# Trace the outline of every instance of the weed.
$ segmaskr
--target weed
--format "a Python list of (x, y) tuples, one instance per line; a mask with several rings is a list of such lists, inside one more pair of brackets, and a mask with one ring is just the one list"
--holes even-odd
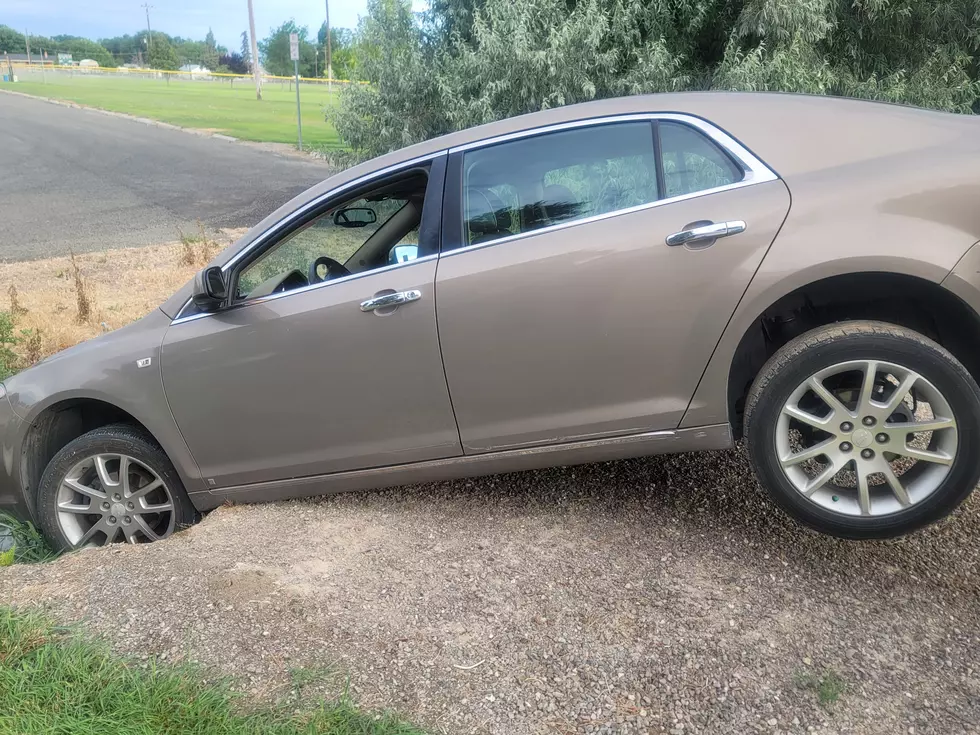
[(197, 237), (186, 235), (178, 225), (177, 229), (179, 240), (182, 246), (180, 262), (182, 265), (191, 266), (196, 264), (197, 258), (194, 245), (197, 241)]
[(27, 366), (31, 366), (39, 362), (42, 356), (42, 331), (39, 327), (34, 329), (22, 329), (21, 332), (22, 337), (20, 338), (23, 345), (24, 357)]
[(18, 360), (12, 348), (20, 342), (14, 333), (14, 321), (11, 312), (0, 311), (0, 381), (16, 372)]
[(77, 306), (77, 320), (79, 324), (86, 323), (90, 317), (92, 309), (90, 300), (86, 289), (86, 285), (82, 278), (80, 270), (73, 251), (70, 251), (70, 262), (72, 267), (74, 284), (76, 292)]
[(201, 265), (205, 265), (211, 261), (217, 253), (218, 245), (214, 239), (209, 238), (206, 232), (205, 227), (202, 221), (198, 218), (197, 223), (199, 230), (199, 241), (201, 245), (200, 254)]
[(813, 691), (817, 696), (819, 702), (822, 707), (828, 708), (837, 702), (840, 697), (846, 690), (846, 682), (838, 673), (828, 668), (820, 675), (807, 671), (797, 671), (794, 675), (795, 684), (802, 689)]
[(228, 735), (296, 735), (315, 733), (338, 735), (423, 735), (422, 731), (387, 713), (361, 712), (347, 695), (311, 707), (241, 707), (225, 681), (205, 684), (203, 671), (190, 665), (171, 666), (152, 659), (144, 663), (113, 656), (105, 645), (67, 629), (54, 626), (38, 614), (0, 607), (0, 721), (13, 724), (13, 731), (25, 733), (71, 733), (75, 735), (157, 733), (188, 735), (195, 732)]
[(8, 567), (13, 565), (15, 558), (15, 553), (16, 547), (12, 546), (4, 552), (0, 552), (0, 567)]
[(5, 513), (0, 513), (0, 527), (7, 529), (12, 537), (13, 541), (13, 561), (20, 563), (37, 563), (49, 561), (56, 558), (57, 554), (46, 541), (40, 532), (32, 523), (18, 520)]
[(8, 290), (8, 294), (10, 302), (10, 312), (13, 318), (27, 314), (27, 309), (22, 306), (19, 302), (19, 295), (15, 284), (11, 283)]

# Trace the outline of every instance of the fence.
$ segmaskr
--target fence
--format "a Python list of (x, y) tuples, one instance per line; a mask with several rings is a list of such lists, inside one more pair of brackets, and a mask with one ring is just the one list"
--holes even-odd
[[(159, 79), (168, 83), (172, 81), (203, 83), (222, 83), (234, 86), (235, 82), (253, 84), (253, 76), (229, 73), (204, 71), (154, 70), (156, 69), (119, 67), (86, 67), (33, 63), (29, 64), (23, 61), (10, 61), (15, 75), (31, 73), (32, 77), (50, 75), (77, 76), (102, 76), (124, 78)], [(338, 79), (299, 77), (300, 84), (331, 85), (367, 84), (368, 82)], [(284, 86), (295, 81), (294, 76), (281, 76), (262, 74), (260, 78), (263, 84), (270, 83), (278, 83)], [(8, 65), (0, 60), (0, 71), (6, 75)]]

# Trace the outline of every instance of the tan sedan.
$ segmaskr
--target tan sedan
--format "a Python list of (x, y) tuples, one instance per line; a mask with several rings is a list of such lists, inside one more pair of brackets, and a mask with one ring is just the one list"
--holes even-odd
[(980, 473), (980, 246), (980, 120), (967, 117), (857, 101), (789, 95), (703, 93), (625, 98), (545, 111), (449, 135), (371, 161), (331, 177), (264, 219), (165, 304), (141, 321), (55, 356), (0, 386), (0, 502), (35, 519), (59, 547), (159, 540), (224, 501), (256, 501), (670, 452), (728, 448), (744, 433), (760, 482), (782, 509), (819, 531), (851, 538), (887, 537), (919, 528), (948, 514), (972, 491)]

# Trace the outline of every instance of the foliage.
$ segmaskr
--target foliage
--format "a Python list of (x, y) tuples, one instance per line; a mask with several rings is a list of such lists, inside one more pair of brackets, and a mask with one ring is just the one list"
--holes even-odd
[[(333, 78), (338, 79), (350, 80), (359, 79), (358, 58), (358, 47), (354, 32), (348, 29), (340, 28), (331, 28), (330, 32), (331, 44), (331, 61)], [(317, 36), (317, 41), (324, 59), (326, 55), (326, 25), (324, 21), (319, 30)], [(321, 75), (326, 76), (325, 62), (321, 69)]]
[(240, 55), (246, 65), (250, 71), (251, 65), (251, 52), (250, 43), (247, 31), (243, 31), (241, 35), (241, 44)]
[(0, 731), (22, 733), (54, 733), (132, 735), (143, 733), (234, 735), (299, 735), (303, 733), (330, 733), (334, 735), (422, 735), (422, 731), (387, 713), (364, 713), (356, 708), (345, 691), (336, 699), (313, 706), (238, 706), (239, 697), (231, 692), (228, 681), (206, 682), (204, 671), (188, 665), (171, 666), (153, 659), (145, 664), (113, 656), (105, 645), (50, 623), (39, 615), (0, 607)]
[(218, 58), (218, 69), (221, 70), (223, 66), (227, 73), (242, 74), (249, 74), (249, 66), (247, 61), (238, 51), (233, 53), (223, 54)]
[(154, 35), (148, 54), (148, 64), (152, 69), (167, 70), (177, 70), (182, 64), (174, 48), (169, 41), (157, 35)]
[(425, 14), (413, 14), (408, 0), (369, 0), (368, 11), (355, 36), (359, 76), (372, 85), (346, 89), (339, 109), (328, 111), (342, 137), (359, 157), (367, 157), (460, 128), (551, 107), (624, 94), (694, 89), (769, 90), (852, 96), (905, 103), (958, 112), (980, 111), (980, 7), (977, 0), (872, 0), (863, 3), (828, 0), (502, 0), (433, 0)]
[(262, 64), (268, 73), (280, 76), (292, 76), (294, 72), (294, 65), (290, 57), (290, 42), (289, 37), (291, 33), (296, 33), (299, 38), (299, 73), (301, 77), (314, 77), (316, 65), (316, 47), (310, 42), (308, 26), (297, 26), (294, 20), (288, 20), (277, 28), (271, 29), (269, 37), (258, 42)]
[(11, 53), (24, 53), (26, 48), (24, 35), (12, 28), (8, 26), (0, 24), (0, 53), (6, 52)]
[(40, 532), (32, 523), (18, 520), (5, 513), (0, 513), (0, 527), (8, 529), (13, 538), (12, 557), (12, 563), (39, 563), (53, 560), (57, 555)]
[(15, 333), (13, 315), (9, 312), (0, 310), (0, 381), (16, 372), (18, 365), (18, 358), (12, 348), (20, 342)]
[(105, 47), (98, 43), (85, 38), (66, 36), (62, 35), (54, 37), (57, 46), (56, 51), (72, 54), (75, 63), (84, 59), (92, 59), (98, 62), (99, 66), (106, 67), (113, 67), (117, 65), (114, 58)]
[(846, 692), (847, 688), (845, 680), (836, 672), (832, 670), (827, 670), (820, 674), (809, 671), (797, 671), (794, 675), (794, 681), (799, 688), (811, 691), (815, 693), (821, 706), (828, 709), (839, 700), (840, 696)]

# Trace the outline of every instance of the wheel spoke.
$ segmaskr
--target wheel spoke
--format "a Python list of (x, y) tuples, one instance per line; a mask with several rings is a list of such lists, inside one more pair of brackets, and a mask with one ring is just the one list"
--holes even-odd
[(882, 462), (882, 466), (881, 471), (885, 478), (889, 487), (902, 506), (907, 507), (912, 503), (907, 491), (901, 483), (901, 481), (894, 473), (890, 465), (886, 462)]
[(87, 486), (81, 483), (80, 481), (66, 478), (63, 482), (63, 485), (66, 486), (72, 490), (81, 494), (97, 500), (105, 500), (107, 497), (106, 493)]
[(895, 452), (909, 458), (932, 463), (944, 465), (952, 465), (953, 457), (943, 452), (913, 448), (907, 445), (900, 450)]
[(865, 367), (865, 372), (858, 404), (859, 408), (859, 413), (866, 413), (868, 409), (872, 406), (872, 399), (874, 386), (877, 375), (878, 363), (875, 361), (868, 361)]
[(902, 431), (910, 433), (920, 432), (937, 431), (956, 427), (956, 423), (953, 419), (939, 418), (929, 420), (908, 422), (886, 423), (883, 427), (889, 430)]
[(839, 470), (837, 463), (833, 461), (825, 467), (818, 475), (808, 480), (802, 492), (808, 496), (821, 487), (833, 477)]
[(142, 506), (139, 510), (139, 514), (154, 513), (159, 513), (173, 511), (173, 505), (170, 501), (156, 505), (148, 505)]
[(781, 458), (781, 462), (784, 467), (795, 465), (823, 454), (837, 442), (837, 438), (831, 438), (783, 458)]
[(91, 540), (97, 533), (101, 532), (108, 535), (108, 528), (104, 519), (100, 519), (97, 523), (93, 524), (77, 542), (76, 546), (82, 546)]
[(160, 539), (160, 536), (153, 531), (141, 516), (137, 515), (133, 517), (133, 521), (139, 526), (139, 530), (151, 541), (155, 541)]
[(128, 496), (131, 499), (138, 499), (157, 489), (163, 485), (163, 481), (158, 478), (156, 478), (145, 486), (134, 491)]
[(831, 409), (832, 413), (831, 419), (836, 416), (841, 415), (845, 415), (853, 418), (852, 414), (834, 394), (824, 386), (820, 380), (815, 375), (809, 379), (808, 384), (811, 389)]
[(909, 371), (897, 387), (892, 395), (884, 406), (886, 415), (889, 415), (895, 411), (902, 402), (920, 376), (913, 371)]
[(98, 510), (93, 509), (91, 505), (80, 505), (69, 503), (59, 503), (58, 508), (59, 512), (63, 512), (77, 514), (83, 514), (87, 515), (92, 514), (98, 514)]
[(858, 488), (858, 495), (859, 503), (862, 515), (871, 515), (871, 500), (867, 474), (860, 469), (860, 467), (855, 467), (856, 471)]
[(125, 456), (120, 456), (120, 462), (118, 476), (118, 484), (122, 487), (124, 494), (128, 493), (130, 485), (129, 476), (129, 471), (130, 459)]
[(814, 428), (821, 429), (825, 429), (830, 422), (832, 415), (826, 418), (821, 418), (813, 415), (803, 410), (797, 406), (792, 406), (788, 405), (783, 407), (783, 413), (792, 418)]
[(117, 487), (118, 483), (113, 481), (107, 467), (107, 455), (97, 455), (95, 458), (95, 465), (97, 473), (103, 488)]

